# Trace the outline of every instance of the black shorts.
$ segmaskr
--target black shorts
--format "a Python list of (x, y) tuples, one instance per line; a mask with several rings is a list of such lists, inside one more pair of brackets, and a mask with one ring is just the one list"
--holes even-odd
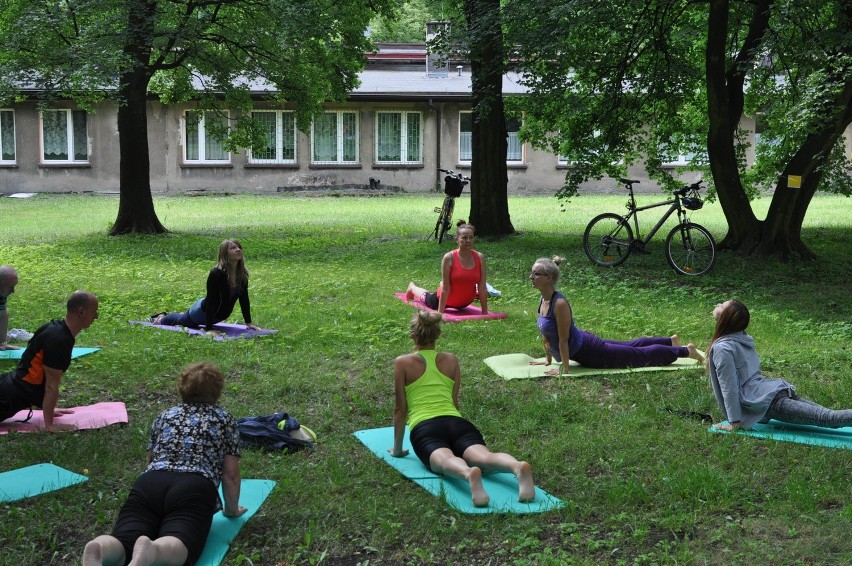
[(415, 453), (427, 468), (431, 470), (429, 458), (434, 451), (440, 448), (450, 448), (454, 455), (461, 458), (468, 447), (476, 445), (486, 445), (481, 434), (473, 424), (463, 418), (454, 416), (442, 416), (425, 420), (417, 424), (410, 433), (410, 441)]
[(211, 480), (199, 474), (167, 471), (148, 471), (138, 478), (120, 511), (112, 534), (125, 548), (125, 565), (130, 561), (135, 542), (142, 535), (155, 539), (165, 536), (173, 536), (182, 541), (188, 551), (187, 564), (195, 563), (203, 551), (216, 509), (218, 491)]
[(439, 299), (437, 293), (429, 292), (424, 293), (424, 303), (430, 308), (434, 310), (438, 310), (439, 304)]

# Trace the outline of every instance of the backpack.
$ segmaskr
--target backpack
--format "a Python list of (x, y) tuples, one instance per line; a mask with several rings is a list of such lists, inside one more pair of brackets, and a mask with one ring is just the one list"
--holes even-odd
[(257, 447), (272, 450), (283, 450), (296, 451), (306, 447), (313, 448), (316, 444), (316, 435), (306, 427), (302, 427), (295, 418), (289, 416), (287, 412), (280, 412), (273, 415), (241, 418), (237, 421), (241, 446), (250, 447)]

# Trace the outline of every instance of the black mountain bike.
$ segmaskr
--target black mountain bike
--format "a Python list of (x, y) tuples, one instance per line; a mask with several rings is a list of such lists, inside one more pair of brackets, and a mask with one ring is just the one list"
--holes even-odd
[[(669, 233), (665, 241), (665, 255), (671, 267), (679, 274), (699, 276), (710, 272), (716, 260), (716, 244), (710, 232), (702, 226), (689, 220), (687, 211), (698, 210), (704, 205), (698, 193), (701, 181), (674, 191), (672, 199), (640, 207), (636, 205), (633, 186), (638, 180), (618, 179), (628, 191), (627, 214), (604, 213), (596, 217), (587, 225), (583, 238), (584, 251), (593, 263), (603, 266), (613, 267), (622, 264), (632, 252), (647, 253), (646, 246), (666, 220), (676, 211), (680, 222)], [(641, 237), (637, 212), (667, 205), (669, 209), (645, 237)], [(631, 217), (636, 231), (635, 239), (631, 225)]]
[(439, 243), (443, 241), (450, 228), (454, 209), (455, 199), (460, 196), (463, 191), (465, 185), (469, 184), (470, 178), (464, 176), (460, 173), (456, 173), (452, 170), (439, 169), (439, 171), (447, 174), (444, 179), (444, 189), (445, 197), (441, 207), (435, 207), (434, 211), (439, 213), (439, 217), (436, 223), (434, 230), (430, 237), (436, 237)]

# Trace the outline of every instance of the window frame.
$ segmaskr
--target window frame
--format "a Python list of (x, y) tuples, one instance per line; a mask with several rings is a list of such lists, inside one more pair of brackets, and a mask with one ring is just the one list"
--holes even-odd
[[(39, 111), (39, 130), (40, 164), (45, 165), (88, 165), (90, 161), (90, 154), (88, 127), (88, 113), (84, 110), (68, 108), (52, 108)], [(49, 159), (45, 151), (45, 113), (65, 113), (65, 150), (67, 155), (67, 159)], [(75, 135), (75, 116), (82, 116), (84, 128), (84, 142), (85, 158), (81, 159), (76, 158), (78, 141)]]
[[(195, 165), (216, 165), (231, 164), (231, 160), (232, 156), (231, 152), (223, 148), (225, 157), (221, 159), (211, 159), (207, 158), (207, 137), (206, 126), (208, 113), (217, 114), (221, 112), (217, 110), (188, 109), (183, 111), (182, 120), (182, 158), (184, 164)], [(189, 114), (194, 114), (198, 116), (197, 129), (197, 144), (198, 158), (188, 158), (189, 125), (188, 118)], [(230, 112), (225, 110), (222, 117), (228, 124), (230, 121)], [(223, 143), (224, 140), (217, 140)]]
[[(17, 165), (16, 120), (15, 110), (10, 108), (0, 108), (0, 165)], [(11, 117), (11, 159), (4, 159), (3, 155), (6, 153), (3, 143), (2, 129), (3, 116), (5, 114)]]
[[(385, 165), (423, 165), (423, 112), (416, 110), (398, 110), (386, 109), (376, 111), (374, 123), (374, 160), (376, 164)], [(400, 115), (400, 130), (398, 142), (400, 160), (381, 160), (380, 155), (380, 115)], [(417, 117), (417, 157), (412, 159), (410, 152), (409, 133), (409, 119), (412, 115)]]
[[(322, 160), (316, 159), (316, 118), (311, 122), (310, 145), (310, 164), (316, 166), (325, 166), (356, 165), (360, 164), (360, 114), (359, 110), (341, 109), (339, 110), (324, 110), (323, 116), (336, 115), (335, 134), (336, 155), (334, 160)], [(345, 159), (346, 148), (345, 147), (347, 135), (345, 131), (344, 117), (351, 114), (354, 118), (354, 159), (350, 160)]]
[[(296, 123), (295, 112), (288, 110), (264, 109), (256, 109), (251, 111), (252, 118), (259, 113), (275, 115), (275, 157), (271, 159), (256, 157), (252, 148), (247, 148), (247, 163), (253, 165), (294, 165), (298, 163), (298, 130)], [(285, 131), (284, 118), (286, 116), (292, 120), (292, 140), (293, 158), (283, 157), (285, 147), (284, 136), (289, 133)]]
[[(519, 132), (523, 122), (523, 117), (506, 116), (507, 136), (507, 146), (505, 159), (507, 166), (515, 166), (524, 164), (526, 155), (525, 143), (520, 140), (519, 136)], [(461, 164), (470, 164), (472, 160), (472, 110), (459, 110), (458, 135), (458, 162)], [(470, 158), (466, 159), (463, 150), (463, 134), (468, 132), (462, 129), (462, 114), (470, 115), (471, 119), (470, 141)], [(510, 159), (510, 150), (512, 135), (513, 133), (520, 152), (520, 159)], [(518, 129), (510, 133), (508, 128), (510, 120), (515, 120), (518, 124)]]

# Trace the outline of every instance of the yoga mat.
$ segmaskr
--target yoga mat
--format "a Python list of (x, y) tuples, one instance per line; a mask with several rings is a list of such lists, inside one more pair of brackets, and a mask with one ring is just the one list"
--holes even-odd
[[(0, 360), (6, 359), (13, 360), (20, 360), (25, 349), (25, 347), (17, 350), (8, 350), (0, 351)], [(71, 358), (73, 359), (99, 351), (101, 348), (90, 348), (74, 347), (72, 350), (72, 354)]]
[(247, 508), (246, 513), (236, 518), (230, 519), (223, 516), (221, 511), (214, 515), (211, 529), (203, 552), (196, 564), (198, 566), (216, 566), (221, 563), (229, 548), (230, 543), (235, 539), (242, 526), (254, 515), (276, 485), (274, 480), (242, 479), (239, 504)]
[[(471, 305), (462, 309), (455, 309), (448, 306), (443, 315), (444, 322), (459, 322), (469, 320), (479, 320), (502, 319), (506, 319), (506, 313), (489, 312), (488, 314), (483, 315), (480, 307)], [(396, 293), (394, 296), (403, 302), (418, 309), (432, 311), (426, 304), (419, 300), (408, 301), (405, 293)]]
[(387, 450), (393, 446), (393, 427), (357, 431), (353, 434), (376, 456), (434, 496), (443, 498), (452, 507), (459, 511), (470, 514), (507, 513), (515, 513), (522, 514), (543, 512), (563, 507), (565, 503), (536, 486), (535, 491), (535, 498), (532, 502), (522, 503), (518, 501), (518, 483), (513, 474), (507, 473), (488, 474), (483, 477), (484, 486), (491, 499), (488, 507), (475, 507), (472, 502), (469, 486), (464, 480), (437, 475), (426, 468), (414, 453), (410, 443), (407, 428), (402, 446), (410, 451), (404, 458), (394, 458)]
[(29, 497), (46, 493), (84, 482), (89, 481), (86, 476), (77, 474), (50, 463), (45, 463), (0, 473), (0, 503), (15, 501)]
[[(105, 402), (87, 406), (75, 407), (68, 407), (75, 413), (55, 417), (54, 422), (61, 424), (75, 424), (78, 430), (100, 428), (113, 424), (129, 422), (125, 404), (121, 402)], [(6, 434), (11, 431), (20, 432), (30, 432), (44, 428), (43, 411), (34, 409), (32, 417), (27, 423), (13, 422), (25, 419), (28, 413), (27, 409), (20, 411), (12, 417), (0, 423), (0, 435)]]
[[(751, 430), (739, 429), (732, 434), (764, 438), (768, 438), (779, 441), (846, 449), (852, 450), (852, 427), (846, 427), (834, 429), (807, 425), (801, 425), (771, 420), (766, 424), (754, 424)], [(731, 434), (731, 432), (715, 428), (711, 426), (708, 432)]]
[[(222, 333), (212, 338), (217, 341), (245, 338), (249, 338), (277, 333), (279, 331), (270, 329), (252, 330), (241, 324), (221, 323), (213, 325), (213, 329)], [(206, 335), (206, 330), (187, 327), (155, 324), (147, 321), (129, 321), (130, 324), (140, 325), (170, 331), (182, 332), (193, 335)]]
[[(535, 359), (525, 354), (506, 354), (487, 358), (483, 361), (499, 376), (506, 380), (528, 378), (557, 377), (545, 375), (545, 372), (559, 366), (555, 362), (549, 366), (539, 365), (530, 365), (529, 361), (545, 361), (544, 357)], [(636, 368), (602, 369), (584, 367), (572, 360), (569, 365), (568, 377), (581, 377), (638, 372), (682, 370), (701, 367), (697, 361), (691, 358), (678, 358), (673, 364), (666, 366), (652, 366)]]

